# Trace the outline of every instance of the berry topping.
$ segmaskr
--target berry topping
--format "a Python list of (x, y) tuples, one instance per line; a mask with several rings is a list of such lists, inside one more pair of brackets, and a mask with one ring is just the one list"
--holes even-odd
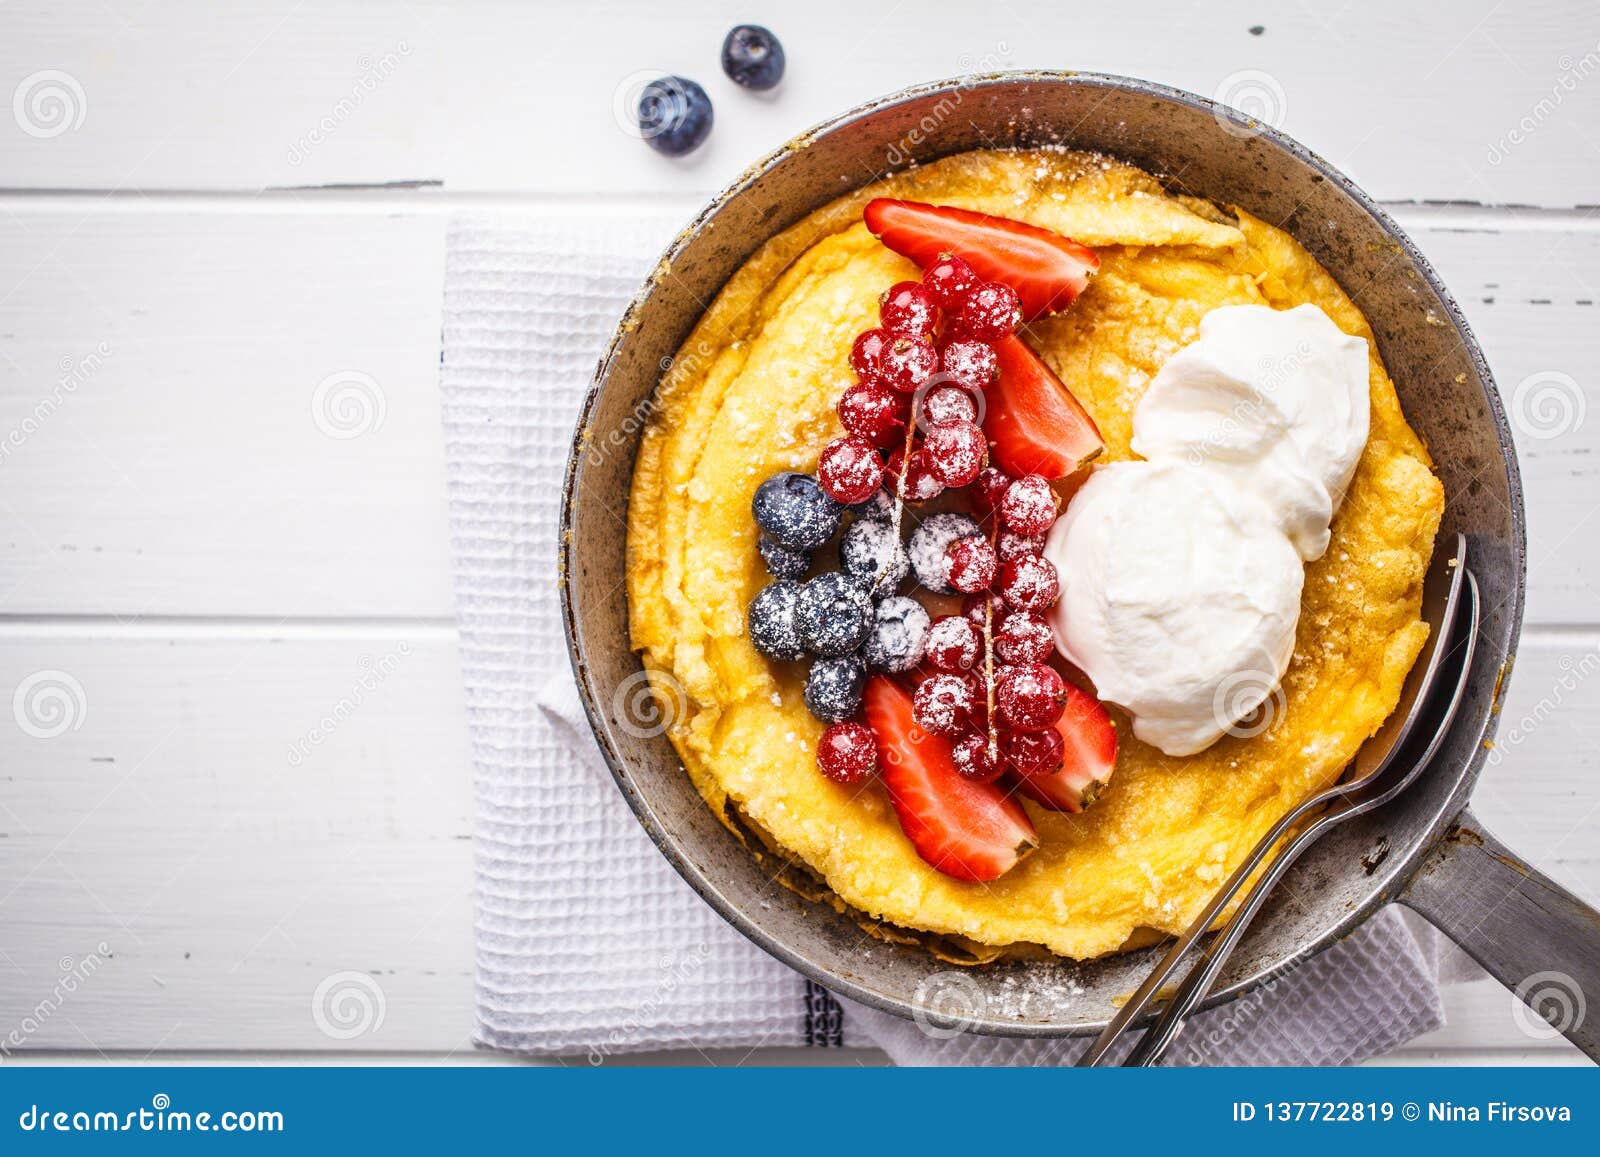
[(960, 593), (972, 594), (988, 589), (993, 582), (999, 565), (995, 550), (986, 537), (980, 534), (957, 539), (947, 549), (948, 584)]
[(1062, 770), (1065, 744), (1059, 732), (1051, 727), (1042, 730), (1008, 732), (1001, 741), (1001, 753), (1006, 766), (1023, 776), (1042, 776), (1054, 774)]
[(793, 581), (779, 581), (767, 586), (754, 597), (747, 611), (747, 631), (752, 644), (761, 654), (777, 660), (790, 661), (801, 658), (806, 650), (798, 630), (796, 614), (800, 585)]
[(939, 737), (920, 734), (913, 718), (913, 699), (888, 676), (870, 679), (865, 698), (867, 719), (879, 746), (880, 775), (902, 829), (922, 859), (939, 872), (964, 881), (990, 881), (1003, 875), (1037, 844), (1036, 833), (1023, 807), (997, 786), (970, 781), (958, 772), (949, 744)]
[(874, 621), (863, 648), (863, 654), (869, 666), (876, 670), (897, 674), (910, 670), (922, 661), (930, 629), (930, 615), (915, 599), (903, 596), (890, 596), (878, 603), (874, 610)]
[(1009, 287), (996, 282), (985, 282), (968, 294), (963, 305), (952, 319), (952, 328), (958, 334), (984, 342), (994, 342), (1013, 334), (1021, 320), (1021, 310), (1016, 292)]
[(844, 505), (868, 500), (881, 487), (883, 480), (883, 464), (876, 448), (866, 439), (853, 435), (846, 435), (829, 443), (821, 453), (817, 476), (820, 487), (831, 497)]
[(978, 416), (978, 407), (970, 392), (962, 386), (945, 382), (930, 389), (921, 401), (919, 414), (924, 425), (933, 426), (948, 422), (976, 423)]
[[(945, 485), (934, 472), (930, 458), (923, 446), (912, 451), (910, 470), (905, 481), (903, 495), (906, 502), (919, 503), (928, 501), (942, 493)], [(897, 449), (891, 456), (885, 468), (885, 473), (892, 480), (892, 485), (898, 486), (900, 467), (903, 460), (903, 449)]]
[(894, 336), (915, 339), (929, 337), (938, 326), (939, 312), (931, 293), (918, 281), (903, 281), (892, 286), (880, 297), (880, 316), (882, 327)]
[(1061, 770), (1049, 775), (1022, 774), (1018, 780), (1018, 789), (1041, 805), (1060, 811), (1079, 813), (1093, 801), (1110, 778), (1115, 765), (1118, 743), (1116, 731), (1104, 706), (1091, 695), (1071, 684), (1066, 684), (1066, 707), (1053, 728), (1064, 740), (1064, 758)]
[(990, 608), (992, 621), (998, 623), (1009, 611), (999, 593), (980, 593), (966, 596), (962, 603), (960, 613), (963, 617), (974, 623), (981, 631), (985, 622), (985, 609), (986, 605)]
[(966, 339), (949, 341), (941, 351), (941, 368), (950, 379), (970, 389), (983, 392), (992, 384), (998, 371), (998, 361), (993, 347), (982, 341)]
[(867, 675), (865, 663), (854, 654), (840, 657), (820, 658), (813, 663), (804, 688), (804, 697), (807, 707), (815, 717), (826, 723), (840, 723), (859, 711)]
[(956, 420), (937, 423), (929, 430), (924, 445), (933, 472), (946, 486), (959, 487), (970, 484), (983, 469), (987, 459), (987, 442), (980, 427), (969, 421)]
[(990, 466), (983, 469), (973, 484), (971, 494), (973, 506), (980, 516), (984, 516), (996, 510), (1013, 480), (1008, 474), (996, 467)]
[(972, 685), (965, 677), (947, 673), (936, 673), (923, 680), (918, 686), (914, 696), (914, 718), (918, 726), (931, 735), (953, 738), (970, 728), (975, 702)]
[(891, 446), (903, 441), (906, 407), (902, 397), (881, 386), (866, 381), (853, 386), (842, 395), (837, 407), (840, 419), (846, 430), (877, 447)]
[(1045, 535), (1025, 535), (1009, 529), (1003, 531), (997, 536), (995, 544), (997, 554), (1000, 561), (1005, 562), (1024, 554), (1042, 554), (1046, 542)]
[(996, 655), (1003, 663), (1014, 664), (1042, 663), (1054, 651), (1054, 635), (1044, 619), (1035, 613), (1015, 610), (996, 622), (993, 647)]
[(710, 133), (713, 122), (712, 104), (704, 89), (696, 82), (680, 76), (667, 76), (652, 81), (643, 88), (637, 100), (636, 115), (641, 135), (653, 149), (667, 156), (682, 156), (696, 149)]
[(800, 586), (794, 610), (794, 620), (801, 642), (813, 653), (827, 657), (844, 656), (856, 650), (870, 629), (872, 606), (863, 584), (852, 577), (836, 572), (819, 575)]
[(960, 775), (973, 782), (988, 783), (998, 778), (1004, 769), (999, 761), (993, 758), (990, 748), (988, 735), (976, 732), (967, 732), (952, 743), (951, 759)]
[(938, 352), (926, 338), (894, 337), (879, 357), (879, 373), (884, 384), (901, 393), (912, 394), (929, 382), (939, 368)]
[(874, 328), (863, 332), (854, 340), (850, 355), (850, 364), (861, 382), (872, 383), (880, 380), (882, 369), (882, 356), (891, 341), (885, 330)]
[(1069, 476), (1103, 451), (1103, 439), (1090, 416), (1064, 385), (1021, 339), (1013, 335), (994, 344), (1000, 373), (987, 394), (988, 403), (983, 423), (995, 463), (1016, 477), (1036, 472), (1052, 480)]
[(780, 544), (792, 550), (812, 550), (828, 542), (838, 530), (842, 512), (840, 504), (822, 490), (814, 478), (799, 473), (781, 473), (768, 479), (757, 488), (752, 500), (752, 513), (757, 524)]
[(958, 309), (968, 293), (980, 283), (980, 279), (969, 263), (960, 257), (945, 256), (927, 267), (923, 277), (923, 282), (939, 306), (950, 311)]
[(929, 515), (912, 534), (909, 541), (909, 556), (918, 582), (925, 588), (935, 593), (944, 594), (954, 593), (954, 588), (949, 585), (949, 563), (947, 552), (950, 544), (957, 539), (981, 534), (981, 529), (973, 519), (963, 514), (946, 512)]
[(1057, 507), (1056, 498), (1047, 481), (1039, 475), (1030, 475), (1015, 480), (1007, 489), (999, 505), (999, 515), (1006, 527), (1023, 535), (1041, 535), (1049, 530), (1055, 519)]
[(825, 777), (844, 786), (853, 786), (869, 779), (877, 771), (877, 748), (876, 739), (871, 729), (861, 722), (838, 722), (827, 727), (819, 740), (817, 758), (819, 768)]
[(857, 519), (845, 532), (840, 541), (839, 553), (841, 566), (846, 573), (862, 581), (874, 595), (890, 595), (907, 576), (910, 566), (907, 552), (889, 522), (876, 519)]
[(1028, 320), (1068, 307), (1086, 287), (1100, 263), (1093, 251), (1062, 235), (1029, 224), (958, 208), (880, 198), (868, 203), (862, 215), (869, 229), (888, 247), (929, 270), (953, 253), (965, 259), (979, 279), (1004, 283), (1017, 292)]
[(1055, 602), (1059, 594), (1059, 577), (1053, 564), (1037, 555), (1021, 555), (1010, 560), (1001, 567), (999, 579), (999, 590), (1007, 605), (1016, 610), (1042, 612)]
[(722, 46), (721, 63), (724, 73), (739, 86), (756, 91), (765, 91), (774, 88), (783, 78), (786, 60), (784, 50), (776, 36), (765, 27), (756, 25), (739, 25), (729, 31)]
[(894, 500), (887, 491), (880, 489), (875, 495), (865, 501), (853, 505), (849, 508), (856, 520), (865, 520), (888, 521), (892, 520), (894, 509)]
[(768, 570), (777, 579), (800, 579), (810, 567), (811, 558), (807, 552), (791, 550), (766, 534), (761, 534), (758, 539), (758, 550)]
[(1015, 731), (1037, 731), (1051, 726), (1061, 716), (1066, 699), (1066, 683), (1053, 668), (1043, 663), (1007, 665), (998, 671), (995, 678), (995, 707), (998, 720), (1005, 728)]
[(926, 659), (936, 670), (951, 673), (965, 672), (979, 662), (983, 649), (982, 626), (961, 615), (946, 615), (934, 621), (929, 631), (926, 644)]

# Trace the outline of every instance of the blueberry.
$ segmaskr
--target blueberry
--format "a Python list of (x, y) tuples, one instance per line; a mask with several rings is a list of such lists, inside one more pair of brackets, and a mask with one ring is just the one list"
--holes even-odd
[(766, 586), (752, 601), (747, 612), (747, 630), (752, 643), (760, 653), (774, 659), (790, 661), (803, 657), (805, 648), (797, 628), (797, 609), (801, 585), (792, 581), (779, 581)]
[(838, 657), (854, 651), (861, 644), (871, 625), (872, 605), (863, 585), (850, 576), (834, 571), (817, 576), (800, 586), (794, 613), (795, 626), (800, 639), (811, 652), (826, 657)]
[(668, 156), (682, 156), (692, 151), (705, 141), (712, 127), (713, 111), (710, 99), (699, 84), (684, 77), (668, 76), (652, 81), (644, 87), (638, 99), (636, 112), (640, 133), (653, 149)]
[(840, 543), (840, 561), (845, 573), (862, 580), (873, 595), (881, 596), (892, 594), (910, 571), (910, 564), (905, 547), (899, 540), (890, 523), (877, 520), (861, 520), (855, 522), (845, 531)]
[(851, 505), (849, 509), (857, 519), (872, 519), (882, 521), (891, 521), (893, 513), (893, 500), (887, 490), (880, 489), (870, 498), (860, 503)]
[(951, 542), (966, 536), (984, 533), (978, 523), (967, 515), (956, 513), (936, 513), (926, 518), (911, 536), (909, 543), (909, 557), (918, 581), (925, 589), (942, 594), (951, 594), (955, 591), (948, 583), (948, 567), (947, 550)]
[(786, 63), (784, 50), (775, 35), (765, 27), (753, 25), (735, 26), (726, 36), (722, 49), (722, 67), (727, 76), (742, 87), (758, 91), (770, 90), (781, 81)]
[(875, 669), (895, 674), (910, 670), (923, 660), (931, 619), (926, 609), (917, 600), (904, 596), (890, 596), (875, 606), (873, 627), (864, 644), (863, 653), (868, 664)]
[(752, 513), (757, 524), (782, 546), (795, 551), (810, 551), (822, 546), (832, 538), (840, 525), (843, 508), (838, 502), (824, 492), (812, 476), (796, 473), (781, 473), (768, 479), (758, 487), (752, 500)]
[(777, 579), (798, 579), (804, 576), (810, 566), (811, 559), (808, 553), (789, 549), (766, 534), (759, 536), (758, 549), (769, 572)]
[(851, 717), (860, 709), (866, 678), (866, 665), (855, 654), (842, 657), (818, 659), (812, 666), (804, 689), (804, 698), (808, 708), (815, 717), (826, 723), (839, 723)]

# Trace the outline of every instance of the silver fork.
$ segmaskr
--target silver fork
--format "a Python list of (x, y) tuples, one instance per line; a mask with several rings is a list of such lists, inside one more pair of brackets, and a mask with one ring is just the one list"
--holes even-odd
[[(1357, 753), (1350, 773), (1339, 783), (1307, 798), (1276, 822), (1164, 956), (1077, 1063), (1090, 1068), (1102, 1064), (1113, 1046), (1151, 1003), (1191, 949), (1295, 825), (1320, 808), (1338, 804), (1335, 816), (1325, 826), (1320, 818), (1283, 850), (1239, 912), (1249, 912), (1241, 921), (1237, 913), (1204, 959), (1184, 987), (1187, 1003), (1179, 1009), (1176, 995), (1164, 1016), (1162, 1032), (1153, 1028), (1128, 1064), (1151, 1064), (1176, 1034), (1186, 1013), (1209, 992), (1210, 984), (1275, 881), (1310, 843), (1334, 824), (1357, 814), (1345, 800), (1365, 801), (1364, 812), (1384, 800), (1366, 801), (1367, 790), (1391, 765), (1427, 707), (1463, 622), (1461, 613), (1464, 590), (1471, 607), (1467, 639), (1469, 649), (1476, 635), (1477, 611), (1476, 582), (1467, 574), (1465, 538), (1457, 535), (1453, 552), (1438, 552), (1424, 584), (1423, 612), (1434, 628), (1393, 713)], [(1435, 727), (1425, 758), (1413, 762), (1410, 773), (1393, 791), (1397, 793), (1420, 771), (1447, 729), (1447, 721)], [(1449, 699), (1448, 714), (1453, 715), (1470, 662), (1460, 664)]]

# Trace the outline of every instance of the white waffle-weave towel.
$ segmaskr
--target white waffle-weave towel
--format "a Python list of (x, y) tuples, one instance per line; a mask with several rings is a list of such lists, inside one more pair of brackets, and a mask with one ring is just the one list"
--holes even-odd
[[(486, 1047), (602, 1060), (613, 1054), (650, 1049), (756, 1048), (765, 1045), (877, 1045), (898, 1063), (1031, 1064), (1068, 1063), (1081, 1044), (926, 1036), (913, 1024), (834, 998), (751, 945), (694, 895), (650, 843), (605, 771), (572, 689), (555, 585), (557, 503), (576, 412), (619, 315), (682, 217), (599, 210), (591, 213), (461, 220), (450, 228), (446, 266), (441, 391), (450, 491), (454, 577), (475, 777), (477, 1036)], [(1174, 1063), (1337, 1064), (1376, 1056), (1442, 1024), (1435, 964), (1398, 912), (1390, 911), (1250, 1000), (1204, 1015), (1186, 1030), (1170, 1058)]]

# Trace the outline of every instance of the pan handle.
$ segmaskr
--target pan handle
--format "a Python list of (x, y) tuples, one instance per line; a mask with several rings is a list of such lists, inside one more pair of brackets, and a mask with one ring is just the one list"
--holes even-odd
[(1558, 1030), (1594, 1061), (1600, 1062), (1600, 913), (1516, 856), (1484, 829), (1470, 812), (1463, 812), (1397, 899), (1426, 918), (1508, 988), (1514, 991), (1535, 1013), (1525, 1021), (1531, 1035), (1552, 1035)]

